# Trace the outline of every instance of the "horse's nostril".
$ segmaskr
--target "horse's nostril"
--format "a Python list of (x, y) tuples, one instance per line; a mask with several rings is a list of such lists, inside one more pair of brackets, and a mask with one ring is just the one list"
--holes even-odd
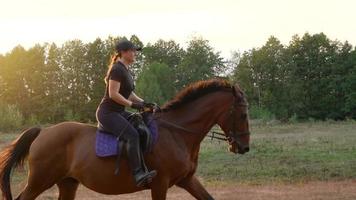
[(245, 152), (249, 152), (250, 148), (249, 150), (249, 147), (245, 147)]

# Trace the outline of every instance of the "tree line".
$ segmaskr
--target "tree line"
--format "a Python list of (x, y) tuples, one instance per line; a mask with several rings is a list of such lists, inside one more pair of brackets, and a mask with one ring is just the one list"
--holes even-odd
[(329, 39), (326, 35), (322, 33), (313, 35), (306, 33), (302, 37), (294, 36), (288, 45), (282, 45), (280, 41), (274, 37), (270, 37), (264, 46), (258, 48), (249, 50), (240, 55), (235, 53), (237, 62), (233, 76), (235, 80), (238, 80), (249, 96), (249, 100), (252, 104), (264, 109), (272, 113), (279, 119), (288, 119), (294, 115), (299, 119), (306, 119), (310, 118), (323, 120), (327, 119), (342, 120), (346, 118), (356, 118), (356, 51), (353, 46), (347, 42), (334, 41)]
[[(356, 50), (347, 42), (342, 43), (338, 41), (331, 40), (323, 33), (311, 35), (307, 33), (301, 37), (294, 36), (288, 45), (283, 45), (276, 37), (270, 37), (263, 47), (250, 49), (242, 53), (235, 52), (230, 60), (223, 58), (205, 39), (197, 37), (189, 40), (186, 49), (173, 40), (161, 40), (145, 45), (137, 36), (133, 35), (128, 39), (136, 44), (144, 47), (143, 51), (138, 54), (137, 61), (132, 67), (135, 76), (137, 93), (149, 101), (153, 101), (161, 104), (173, 97), (175, 93), (190, 83), (218, 76), (223, 76), (240, 84), (246, 94), (252, 110), (262, 110), (270, 113), (278, 119), (288, 119), (294, 117), (301, 119), (313, 118), (318, 119), (335, 119), (356, 118)], [(16, 116), (22, 116), (23, 120), (39, 123), (53, 123), (65, 120), (95, 121), (95, 110), (104, 94), (105, 83), (104, 78), (116, 41), (124, 37), (110, 37), (103, 39), (99, 38), (91, 42), (85, 43), (80, 40), (70, 40), (59, 46), (54, 43), (37, 44), (27, 50), (19, 45), (4, 55), (0, 55), (0, 113), (2, 118), (16, 111)]]
[[(105, 91), (104, 77), (111, 57), (114, 53), (114, 46), (117, 41), (125, 37), (109, 37), (104, 40), (99, 38), (92, 42), (86, 43), (80, 40), (71, 40), (58, 47), (55, 43), (37, 44), (27, 50), (19, 45), (10, 52), (4, 55), (0, 55), (0, 113), (2, 119), (5, 115), (13, 115), (13, 110), (18, 111), (24, 120), (29, 119), (33, 122), (52, 123), (66, 120), (95, 121), (95, 111)], [(167, 41), (159, 40), (153, 44), (147, 44), (142, 52), (138, 53), (137, 60), (131, 69), (134, 73), (137, 92), (148, 101), (153, 101), (161, 104), (170, 98), (179, 90), (188, 84), (195, 81), (214, 77), (225, 64), (218, 52), (214, 52), (208, 41), (201, 38), (193, 38), (188, 44), (187, 48), (183, 49), (179, 44), (172, 40)], [(133, 35), (128, 39), (139, 46), (143, 46), (142, 42), (137, 36)], [(6, 113), (6, 109), (12, 111)]]

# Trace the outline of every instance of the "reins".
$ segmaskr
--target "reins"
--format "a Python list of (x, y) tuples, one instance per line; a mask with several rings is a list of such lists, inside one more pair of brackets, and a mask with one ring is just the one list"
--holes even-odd
[(186, 128), (182, 126), (169, 121), (161, 118), (154, 118), (157, 119), (166, 124), (177, 129), (180, 129), (186, 132), (193, 133), (198, 133), (200, 132), (196, 131)]

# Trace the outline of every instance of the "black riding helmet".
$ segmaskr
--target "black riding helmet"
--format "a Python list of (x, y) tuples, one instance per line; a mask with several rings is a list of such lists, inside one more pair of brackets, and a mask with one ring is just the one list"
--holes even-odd
[(141, 51), (142, 49), (142, 47), (135, 46), (131, 41), (124, 39), (125, 40), (121, 40), (116, 43), (115, 48), (115, 49), (117, 52), (124, 51), (132, 49), (132, 50)]

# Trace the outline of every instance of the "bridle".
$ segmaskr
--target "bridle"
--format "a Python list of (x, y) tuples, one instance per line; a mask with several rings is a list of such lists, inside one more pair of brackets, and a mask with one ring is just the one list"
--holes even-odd
[[(227, 141), (231, 144), (235, 142), (239, 144), (240, 143), (238, 139), (239, 137), (243, 136), (250, 135), (250, 131), (246, 131), (242, 132), (237, 130), (236, 123), (237, 111), (236, 111), (238, 107), (245, 107), (249, 105), (243, 101), (243, 93), (241, 93), (242, 97), (238, 102), (236, 91), (234, 86), (231, 86), (231, 91), (233, 95), (233, 101), (231, 106), (229, 110), (231, 116), (230, 119), (232, 120), (231, 125), (231, 129), (226, 135), (223, 133), (216, 131), (211, 131), (211, 135), (207, 135), (212, 139), (216, 139), (220, 140)], [(195, 133), (199, 133), (199, 131), (192, 130), (184, 127), (182, 126), (166, 120), (159, 117), (155, 118), (166, 124), (170, 126), (185, 131), (183, 132)], [(220, 136), (225, 136), (223, 137), (218, 137)], [(217, 135), (219, 136), (215, 136), (215, 134)]]
[(236, 126), (237, 108), (240, 107), (245, 107), (249, 105), (243, 100), (244, 98), (242, 91), (241, 93), (241, 97), (238, 102), (236, 91), (234, 86), (231, 87), (233, 95), (233, 100), (232, 104), (230, 108), (230, 113), (232, 122), (231, 123), (231, 130), (227, 133), (226, 137), (229, 144), (231, 144), (235, 142), (239, 144), (240, 143), (238, 139), (238, 138), (242, 136), (246, 136), (250, 135), (250, 131), (238, 131)]

